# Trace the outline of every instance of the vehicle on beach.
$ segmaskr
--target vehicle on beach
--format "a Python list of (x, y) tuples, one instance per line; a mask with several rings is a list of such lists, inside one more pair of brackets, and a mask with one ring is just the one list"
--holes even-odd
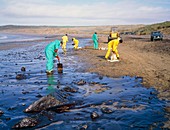
[(163, 34), (159, 31), (153, 31), (155, 32), (151, 32), (151, 41), (158, 40), (163, 40)]

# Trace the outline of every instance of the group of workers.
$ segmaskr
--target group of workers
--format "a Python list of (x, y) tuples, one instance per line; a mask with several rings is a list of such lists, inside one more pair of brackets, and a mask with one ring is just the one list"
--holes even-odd
[[(62, 49), (65, 55), (66, 53), (66, 45), (68, 41), (68, 37), (66, 33), (62, 38), (62, 43), (63, 41), (62, 45)], [(74, 47), (75, 50), (78, 49), (79, 40), (75, 39), (77, 38), (72, 38), (73, 44), (71, 44), (75, 46)]]
[[(113, 33), (109, 34), (113, 36), (111, 36), (112, 38), (112, 40), (108, 42), (108, 48), (107, 52), (105, 56), (105, 59), (108, 60), (111, 53), (112, 51), (112, 54), (115, 54), (117, 59), (119, 59), (119, 54), (117, 48), (118, 48), (118, 44), (122, 42), (122, 39), (120, 37), (118, 32)], [(94, 45), (94, 49), (98, 49), (98, 39), (97, 32), (95, 32), (92, 37), (93, 43)]]
[[(45, 55), (47, 60), (46, 67), (46, 73), (48, 74), (52, 74), (53, 72), (53, 65), (54, 67), (53, 58), (55, 57), (57, 58), (59, 63), (60, 63), (60, 57), (58, 55), (58, 50), (61, 45), (64, 54), (66, 54), (66, 45), (68, 41), (68, 37), (66, 33), (62, 38), (62, 40), (61, 41), (57, 40), (53, 41), (46, 46), (45, 51)], [(115, 37), (113, 37), (113, 39), (109, 42), (108, 43), (108, 49), (105, 56), (105, 58), (107, 61), (109, 57), (111, 53), (111, 52), (115, 54), (118, 60), (119, 58), (119, 56), (117, 48), (119, 43), (121, 42), (120, 37), (118, 33), (115, 33)], [(94, 48), (94, 49), (98, 49), (98, 39), (99, 41), (97, 34), (97, 32), (95, 32), (92, 37)], [(78, 49), (79, 40), (75, 39), (77, 38), (72, 38), (73, 44), (71, 45), (74, 45), (74, 49)]]

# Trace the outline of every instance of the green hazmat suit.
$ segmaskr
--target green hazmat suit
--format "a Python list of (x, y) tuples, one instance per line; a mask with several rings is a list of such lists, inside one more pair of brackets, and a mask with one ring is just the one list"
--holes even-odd
[(98, 37), (96, 32), (95, 32), (92, 37), (92, 38), (94, 45), (94, 49), (98, 49)]
[(45, 48), (45, 55), (47, 60), (46, 67), (46, 71), (51, 72), (49, 71), (53, 71), (53, 65), (54, 67), (53, 62), (53, 58), (57, 56), (58, 56), (57, 51), (59, 49), (60, 45), (60, 41), (58, 40), (56, 40), (48, 44)]

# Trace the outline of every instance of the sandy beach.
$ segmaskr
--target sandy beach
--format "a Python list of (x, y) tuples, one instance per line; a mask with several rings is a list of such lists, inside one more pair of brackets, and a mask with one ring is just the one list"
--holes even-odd
[[(46, 90), (45, 91), (46, 84), (46, 80), (51, 81), (45, 74), (45, 59), (43, 51), (45, 45), (56, 38), (60, 40), (62, 34), (68, 33), (69, 39), (71, 42), (72, 36), (82, 40), (87, 45), (78, 50), (68, 52), (67, 57), (60, 53), (60, 57), (63, 62), (66, 71), (63, 76), (55, 74), (53, 78), (58, 79), (54, 85), (58, 85), (58, 81), (59, 79), (61, 82), (61, 87), (66, 86), (77, 87), (72, 83), (81, 79), (87, 80), (87, 85), (79, 87), (79, 93), (84, 92), (81, 100), (85, 100), (85, 105), (92, 104), (89, 108), (85, 108), (87, 112), (83, 111), (76, 113), (76, 118), (79, 114), (86, 117), (89, 111), (92, 113), (94, 109), (100, 108), (102, 109), (112, 103), (112, 109), (125, 111), (129, 114), (126, 110), (130, 110), (133, 116), (128, 119), (126, 115), (119, 119), (119, 115), (110, 115), (110, 117), (115, 116), (115, 120), (117, 121), (116, 128), (121, 128), (121, 120), (124, 120), (129, 126), (123, 125), (123, 128), (158, 128), (170, 128), (169, 114), (170, 110), (170, 68), (170, 40), (168, 34), (163, 41), (157, 41), (151, 42), (149, 35), (142, 36), (140, 35), (122, 35), (123, 43), (119, 44), (118, 50), (120, 55), (120, 61), (112, 63), (105, 60), (104, 56), (105, 56), (107, 49), (107, 35), (98, 33), (99, 39), (99, 50), (94, 50), (91, 38), (94, 30), (102, 31), (100, 29), (96, 29), (97, 27), (92, 28), (82, 28), (78, 28), (70, 30), (74, 34), (69, 34), (67, 29), (60, 29), (58, 32), (53, 30), (47, 30), (43, 32), (41, 29), (36, 31), (28, 30), (18, 30), (17, 33), (33, 34), (40, 34), (46, 36), (55, 35), (56, 32), (60, 34), (54, 38), (48, 38), (44, 40), (15, 42), (13, 43), (4, 43), (0, 45), (0, 49), (4, 57), (1, 57), (2, 62), (1, 67), (4, 73), (2, 73), (1, 82), (6, 89), (2, 89), (2, 94), (10, 95), (10, 94), (17, 98), (22, 99), (17, 107), (15, 104), (9, 106), (1, 105), (4, 110), (3, 106), (8, 107), (13, 111), (20, 111), (27, 107), (40, 95), (45, 96)], [(134, 112), (143, 110), (145, 114), (140, 116), (141, 120), (148, 114), (146, 105), (150, 108), (160, 108), (156, 110), (166, 114), (158, 114), (158, 118), (160, 115), (160, 120), (155, 120), (151, 117), (148, 117), (148, 121), (143, 127), (141, 122), (135, 123), (131, 123), (136, 119)], [(107, 100), (101, 99), (100, 106), (87, 98), (91, 96), (95, 99), (95, 93), (100, 94), (102, 90), (104, 96), (108, 94), (108, 97), (114, 93), (114, 101), (108, 98)], [(23, 65), (27, 66), (28, 71), (25, 73), (28, 79), (19, 81), (14, 80), (15, 76)], [(18, 95), (17, 91), (12, 93), (7, 90), (10, 86), (12, 88), (16, 85), (20, 87), (18, 89), (22, 96)], [(71, 120), (77, 120), (75, 119), (71, 119), (75, 111), (74, 110), (69, 113), (67, 117), (63, 117), (62, 121), (66, 119)], [(8, 123), (12, 126), (16, 121), (12, 121)], [(13, 71), (7, 73), (6, 67)], [(115, 82), (110, 81), (109, 77), (115, 79)], [(116, 86), (116, 89), (109, 88), (108, 86)], [(16, 33), (14, 30), (7, 31), (10, 33)], [(109, 89), (109, 94), (104, 92)], [(30, 84), (34, 88), (28, 88)], [(130, 106), (131, 100), (133, 101), (132, 106)], [(77, 95), (73, 93), (70, 94), (75, 96), (76, 97)], [(25, 105), (21, 102), (27, 101)], [(91, 129), (94, 126), (90, 123)], [(155, 106), (159, 102), (160, 106)], [(155, 127), (153, 122), (157, 122)], [(83, 120), (81, 124), (83, 129)], [(62, 122), (56, 122), (58, 123), (62, 125)], [(103, 126), (104, 128), (108, 128), (108, 126)], [(107, 119), (107, 115), (106, 116), (102, 117)], [(91, 74), (83, 74), (89, 72)], [(157, 92), (153, 91), (153, 87)], [(138, 104), (134, 104), (137, 100)], [(154, 113), (154, 109), (150, 111)], [(77, 121), (75, 125), (79, 125)], [(120, 104), (118, 106), (114, 103)], [(2, 117), (6, 120), (8, 118)], [(94, 79), (93, 83), (90, 82)], [(89, 39), (86, 41), (83, 39)], [(19, 50), (23, 48), (23, 51)], [(95, 85), (95, 88), (91, 87)], [(13, 97), (9, 97), (11, 100)], [(99, 109), (98, 111), (100, 116)], [(161, 121), (161, 123), (157, 123)]]
[[(170, 100), (170, 66), (169, 68), (170, 60), (170, 35), (165, 33), (163, 41), (158, 41), (150, 42), (150, 35), (122, 35), (123, 39), (123, 43), (119, 45), (118, 50), (120, 54), (121, 58), (120, 62), (114, 63), (106, 62), (104, 58), (107, 50), (93, 50), (93, 44), (91, 39), (90, 46), (76, 52), (77, 56), (81, 57), (79, 62), (84, 62), (89, 65), (86, 71), (91, 72), (95, 72), (104, 75), (114, 77), (119, 77), (124, 75), (142, 77), (144, 86), (149, 87), (154, 87), (159, 93), (160, 98)], [(98, 32), (99, 40), (99, 48), (103, 48), (107, 49), (107, 44), (108, 30), (110, 30), (111, 26), (93, 26), (91, 27), (76, 27), (68, 28), (70, 27), (60, 28), (45, 27), (35, 28), (26, 28), (10, 29), (1, 30), (2, 33), (22, 34), (41, 35), (45, 37), (51, 37), (51, 40), (47, 39), (42, 40), (50, 42), (55, 38), (61, 40), (61, 36), (67, 33), (69, 37), (70, 42), (72, 38), (75, 37), (79, 39), (84, 38), (91, 38), (94, 31)], [(1, 49), (8, 49), (18, 47), (26, 46), (26, 44), (19, 44), (23, 42), (15, 42), (12, 44), (1, 44)], [(123, 26), (118, 26), (118, 30), (127, 29), (133, 29), (138, 28), (144, 26), (142, 25), (125, 26), (121, 25)]]
[[(168, 39), (163, 40), (165, 41), (159, 41), (151, 42), (148, 36), (144, 38), (141, 36), (123, 36), (124, 43), (119, 44), (118, 50), (120, 54), (120, 62), (114, 63), (107, 62), (104, 57), (106, 53), (107, 50), (93, 50), (92, 46), (85, 49), (77, 52), (77, 55), (81, 57), (81, 61), (88, 63), (88, 67), (87, 71), (92, 72), (96, 72), (100, 74), (112, 77), (116, 77), (125, 76), (123, 75), (142, 77), (144, 86), (148, 87), (152, 87), (156, 88), (159, 92), (159, 96), (160, 98), (170, 100), (170, 66), (169, 68), (170, 60), (170, 40)], [(99, 48), (107, 49), (107, 37), (99, 37)]]

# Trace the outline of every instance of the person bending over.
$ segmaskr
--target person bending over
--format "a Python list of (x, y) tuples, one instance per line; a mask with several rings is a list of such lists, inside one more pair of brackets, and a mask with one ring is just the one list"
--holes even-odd
[(73, 44), (71, 44), (75, 46), (74, 47), (75, 50), (78, 49), (79, 42), (80, 41), (75, 38), (72, 38)]
[(121, 38), (119, 37), (115, 39), (110, 41), (108, 44), (108, 48), (107, 52), (105, 56), (105, 57), (107, 61), (110, 55), (111, 51), (116, 54), (117, 59), (120, 59), (119, 54), (117, 49), (120, 42), (121, 44), (123, 42)]
[(55, 57), (59, 60), (57, 61), (60, 62), (60, 57), (58, 55), (58, 50), (61, 45), (62, 47), (63, 42), (58, 40), (54, 40), (56, 41), (53, 41), (46, 46), (45, 49), (45, 55), (47, 60), (46, 67), (46, 73), (48, 74), (52, 74), (53, 72), (54, 63), (53, 62), (54, 57)]

